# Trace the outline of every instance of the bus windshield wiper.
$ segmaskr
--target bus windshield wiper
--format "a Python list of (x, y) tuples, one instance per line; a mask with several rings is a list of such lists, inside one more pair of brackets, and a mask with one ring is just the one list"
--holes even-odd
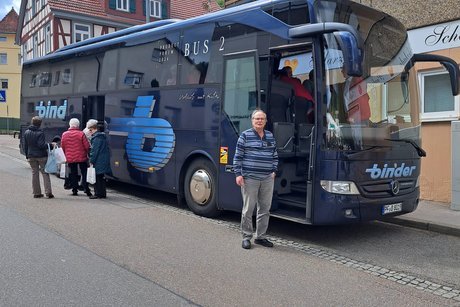
[(403, 142), (411, 144), (416, 150), (419, 156), (421, 157), (425, 157), (426, 155), (426, 151), (419, 146), (416, 142), (410, 139), (384, 139), (386, 140), (396, 142)]
[(367, 145), (363, 144), (363, 147), (366, 147), (364, 148), (351, 153), (346, 153), (347, 158), (352, 158), (356, 156), (365, 152), (374, 150), (380, 148), (387, 148), (391, 146), (377, 145)]

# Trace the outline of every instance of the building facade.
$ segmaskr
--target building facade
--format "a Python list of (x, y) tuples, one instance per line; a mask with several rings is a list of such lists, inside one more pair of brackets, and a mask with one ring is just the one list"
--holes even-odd
[(0, 22), (0, 132), (7, 132), (19, 129), (19, 111), (20, 89), (21, 67), (21, 62), (20, 47), (15, 44), (15, 38), (18, 21), (18, 14), (12, 9)]

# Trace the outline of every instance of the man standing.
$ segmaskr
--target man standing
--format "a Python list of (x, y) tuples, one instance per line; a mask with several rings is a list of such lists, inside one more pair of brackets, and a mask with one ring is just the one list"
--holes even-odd
[(241, 228), (243, 236), (242, 248), (247, 249), (251, 248), (251, 239), (253, 235), (253, 228), (252, 217), (255, 206), (257, 205), (256, 230), (254, 243), (267, 247), (273, 247), (273, 243), (264, 237), (267, 230), (269, 221), (269, 212), (272, 200), (275, 174), (278, 163), (278, 158), (275, 141), (272, 133), (264, 129), (267, 119), (265, 112), (257, 109), (251, 115), (252, 124), (253, 128), (244, 131), (239, 138), (236, 146), (236, 150), (234, 158), (234, 165), (236, 176), (236, 184), (241, 187), (243, 199), (243, 206), (241, 224)]
[(36, 116), (31, 119), (31, 124), (24, 133), (23, 140), (24, 152), (32, 170), (32, 180), (33, 198), (41, 198), (44, 196), (41, 192), (39, 172), (41, 172), (43, 178), (45, 193), (48, 198), (54, 198), (52, 191), (49, 174), (44, 171), (48, 156), (47, 152), (48, 146), (54, 146), (54, 144), (49, 144), (45, 143), (45, 137), (44, 133), (40, 128), (42, 121), (40, 117)]

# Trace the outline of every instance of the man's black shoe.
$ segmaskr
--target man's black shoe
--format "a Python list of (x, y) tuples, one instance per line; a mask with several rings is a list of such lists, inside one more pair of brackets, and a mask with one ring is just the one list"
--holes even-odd
[(273, 247), (274, 245), (273, 243), (266, 239), (255, 239), (254, 242), (256, 244), (263, 245), (261, 246), (268, 247)]
[(245, 249), (249, 249), (251, 248), (251, 244), (250, 240), (246, 239), (245, 238), (242, 242), (242, 248)]
[(37, 194), (39, 195), (35, 195), (32, 197), (37, 198), (41, 198), (45, 196), (42, 194)]

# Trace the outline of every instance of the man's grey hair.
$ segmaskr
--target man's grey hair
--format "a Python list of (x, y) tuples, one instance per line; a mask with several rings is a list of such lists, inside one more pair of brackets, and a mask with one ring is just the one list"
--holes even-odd
[(69, 122), (69, 126), (72, 128), (79, 128), (80, 124), (80, 121), (76, 118), (71, 118)]
[(253, 119), (255, 114), (259, 112), (263, 113), (265, 116), (266, 118), (266, 114), (263, 110), (259, 109), (255, 109), (252, 113), (251, 115), (251, 119)]

